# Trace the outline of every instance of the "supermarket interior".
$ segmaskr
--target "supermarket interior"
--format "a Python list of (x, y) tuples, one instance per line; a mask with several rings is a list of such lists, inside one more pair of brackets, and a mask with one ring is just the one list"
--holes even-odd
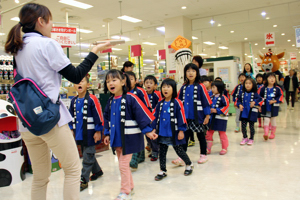
[[(223, 1), (185, 0), (181, 1), (167, 0), (50, 0), (0, 0), (0, 196), (1, 200), (92, 199), (196, 199), (273, 199), (300, 199), (299, 179), (300, 133), (300, 92), (300, 0), (233, 0)], [(55, 104), (52, 95), (58, 100), (60, 117), (47, 133), (39, 135), (33, 133), (22, 108), (23, 104), (37, 115), (46, 109), (29, 102), (30, 94), (21, 90), (20, 82), (26, 89), (38, 85), (33, 91), (40, 91)], [(123, 70), (118, 76), (125, 83), (132, 75), (124, 70), (129, 60), (133, 65), (131, 71), (135, 74), (138, 87), (128, 89), (140, 98), (137, 89), (144, 93), (145, 101), (137, 101), (142, 107), (135, 105), (134, 109), (127, 105), (136, 103), (129, 94), (123, 106), (124, 95), (122, 91), (118, 117), (114, 117), (115, 94), (109, 86), (109, 80), (118, 77), (112, 69)], [(168, 109), (168, 125), (173, 128), (158, 129), (162, 122), (164, 103), (153, 105), (154, 90), (162, 91), (162, 83), (175, 79), (179, 101), (174, 108), (179, 107), (186, 126), (184, 130), (177, 124), (181, 121), (173, 117), (173, 98)], [(34, 143), (33, 137), (43, 141), (49, 150), (49, 179), (33, 173), (34, 163), (43, 161), (33, 149), (28, 150), (26, 143)], [(66, 151), (69, 145), (76, 147), (75, 157), (79, 157), (81, 178), (76, 181), (78, 192), (74, 191), (68, 178), (71, 172), (64, 158), (70, 154), (56, 151)], [(47, 137), (57, 129), (66, 128), (72, 137), (61, 143), (50, 144)], [(161, 140), (167, 136), (159, 134), (158, 130), (170, 130), (173, 138), (176, 131), (183, 132), (187, 149), (172, 140)], [(85, 140), (91, 129), (96, 133), (91, 139), (94, 145), (92, 152), (83, 142), (78, 142), (76, 118), (81, 118), (81, 141)], [(90, 160), (85, 160), (86, 154), (93, 155), (94, 162), (100, 164), (101, 176), (91, 165), (89, 180), (84, 179), (85, 167)], [(8, 44), (18, 44), (10, 31), (16, 32), (15, 26), (20, 27), (24, 42), (17, 52), (12, 51)], [(186, 68), (188, 63), (196, 63), (197, 73), (202, 81), (200, 89), (186, 75), (193, 66)], [(19, 63), (18, 68), (24, 78), (30, 78), (37, 83), (24, 85), (16, 76), (15, 60)], [(138, 165), (123, 168), (124, 159), (143, 155)], [(146, 81), (150, 76), (157, 81), (157, 87), (149, 94)], [(157, 153), (146, 128), (157, 131)], [(42, 12), (39, 6), (31, 13), (27, 11), (19, 15), (21, 9), (29, 5), (44, 5)], [(248, 116), (244, 118), (246, 101), (257, 97), (254, 108), (250, 102)], [(268, 103), (270, 83), (269, 79), (273, 74), (275, 83), (270, 98), (274, 103)], [(226, 120), (225, 131), (214, 127), (218, 119)], [(158, 117), (157, 125), (140, 125), (154, 116)], [(125, 149), (135, 149), (128, 146), (143, 146), (143, 151), (126, 153)], [(218, 97), (217, 76), (223, 81), (221, 96)], [(137, 145), (138, 141), (127, 142), (143, 132), (142, 144)], [(255, 91), (244, 97), (250, 79)], [(85, 87), (82, 77), (87, 77), (87, 93), (81, 94), (81, 86)], [(195, 103), (195, 112), (183, 111), (189, 109), (185, 102)], [(50, 20), (52, 24), (50, 36), (43, 34)], [(34, 19), (34, 29), (27, 29), (29, 16)], [(122, 120), (115, 126), (125, 130), (113, 132), (115, 119)], [(168, 150), (168, 145), (173, 146), (163, 159), (162, 146)], [(86, 76), (79, 75), (87, 65), (91, 65)], [(44, 15), (46, 7), (52, 13), (49, 21)], [(199, 129), (206, 143), (204, 155)], [(99, 114), (91, 114), (89, 109), (90, 103)], [(223, 97), (225, 102), (224, 111), (218, 108)], [(208, 102), (209, 114), (206, 114), (205, 103), (201, 96)], [(193, 97), (190, 101), (185, 96), (190, 90)], [(133, 126), (137, 126), (138, 134), (130, 132)], [(206, 130), (205, 116), (211, 116)], [(83, 108), (75, 113), (81, 99)], [(48, 41), (47, 45), (39, 42), (41, 37)], [(188, 130), (192, 132), (191, 139), (186, 139)], [(25, 135), (20, 126), (29, 128)], [(213, 82), (209, 89), (203, 82)], [(131, 185), (130, 193), (126, 192), (127, 184)], [(182, 151), (189, 159), (181, 159)], [(259, 83), (257, 76), (261, 75), (263, 82)], [(100, 138), (96, 141), (96, 134), (100, 130)], [(167, 100), (167, 92), (164, 99), (158, 98), (163, 102)], [(210, 137), (211, 131), (219, 132)], [(120, 135), (113, 140), (112, 134)], [(105, 143), (107, 137), (113, 141)], [(67, 73), (66, 68), (74, 70)], [(195, 89), (189, 89), (187, 83)], [(122, 142), (122, 146), (113, 146)], [(137, 113), (143, 110), (146, 114)], [(251, 70), (245, 70), (249, 65)], [(24, 97), (17, 98), (23, 93)], [(168, 177), (165, 169), (167, 165)], [(60, 130), (62, 135), (67, 134)]]

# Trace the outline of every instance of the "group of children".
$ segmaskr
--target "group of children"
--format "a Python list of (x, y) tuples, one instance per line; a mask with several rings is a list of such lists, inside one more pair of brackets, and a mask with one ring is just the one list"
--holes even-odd
[[(144, 81), (145, 89), (136, 86), (136, 78), (133, 72), (123, 72), (116, 70), (110, 70), (106, 75), (104, 89), (105, 93), (110, 92), (111, 96), (108, 101), (103, 114), (99, 101), (94, 95), (87, 93), (89, 78), (85, 78), (75, 87), (79, 95), (71, 101), (70, 111), (73, 117), (70, 127), (73, 131), (77, 144), (82, 145), (83, 157), (83, 163), (81, 185), (81, 190), (87, 189), (89, 180), (95, 180), (104, 174), (95, 157), (95, 146), (102, 140), (101, 132), (104, 128), (104, 143), (111, 146), (114, 154), (116, 153), (118, 158), (121, 177), (121, 191), (115, 200), (130, 199), (134, 192), (134, 185), (130, 168), (138, 169), (138, 163), (145, 161), (144, 135), (146, 136), (149, 147), (152, 151), (150, 155), (152, 161), (159, 159), (160, 171), (155, 177), (155, 181), (159, 181), (167, 177), (166, 158), (168, 146), (172, 146), (178, 156), (172, 163), (179, 166), (185, 166), (184, 176), (192, 175), (193, 169), (193, 163), (187, 153), (189, 139), (196, 133), (200, 144), (200, 155), (198, 163), (202, 164), (208, 161), (207, 154), (211, 153), (214, 131), (219, 131), (222, 148), (219, 154), (226, 155), (229, 142), (226, 134), (229, 106), (229, 96), (222, 79), (218, 77), (213, 82), (206, 76), (200, 76), (198, 67), (191, 62), (184, 67), (184, 83), (177, 94), (176, 82), (171, 79), (165, 79), (161, 84), (161, 92), (157, 91), (157, 79), (153, 76), (147, 76)], [(254, 123), (257, 119), (259, 112), (264, 116), (265, 139), (267, 139), (266, 131), (269, 131), (269, 124), (271, 120), (271, 134), (270, 139), (274, 137), (276, 129), (276, 117), (278, 113), (278, 106), (282, 99), (282, 91), (276, 85), (276, 78), (274, 74), (269, 74), (264, 85), (258, 88), (253, 79), (242, 73), (239, 77), (240, 84), (236, 87), (232, 93), (237, 112), (238, 126), (236, 130), (239, 131), (239, 123), (242, 122), (243, 140), (241, 144), (253, 145), (254, 133)], [(251, 138), (248, 140), (246, 126), (249, 122)], [(261, 77), (257, 76), (257, 82)], [(93, 174), (90, 178), (89, 173)]]

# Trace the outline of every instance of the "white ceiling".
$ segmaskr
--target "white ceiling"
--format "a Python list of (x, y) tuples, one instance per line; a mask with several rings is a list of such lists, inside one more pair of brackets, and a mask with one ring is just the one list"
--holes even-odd
[[(138, 23), (122, 22), (122, 29), (123, 35), (128, 37), (132, 40), (125, 44), (115, 47), (123, 50), (113, 52), (113, 55), (120, 57), (119, 62), (119, 66), (126, 60), (128, 53), (128, 45), (140, 44), (145, 41), (149, 42), (158, 43), (154, 46), (143, 45), (144, 51), (144, 59), (157, 59), (153, 55), (160, 49), (164, 49), (164, 33), (159, 32), (156, 28), (164, 25), (164, 19), (184, 15), (192, 20), (192, 34), (200, 39), (193, 41), (193, 48), (194, 54), (201, 53), (203, 47), (208, 57), (216, 55), (223, 56), (229, 55), (229, 50), (221, 50), (216, 47), (220, 46), (229, 46), (230, 43), (237, 42), (245, 42), (245, 53), (250, 55), (249, 42), (251, 42), (254, 54), (257, 55), (259, 50), (263, 52), (264, 32), (275, 32), (276, 36), (276, 47), (272, 49), (276, 52), (284, 51), (287, 52), (297, 52), (300, 58), (299, 50), (292, 46), (295, 42), (295, 35), (293, 26), (300, 25), (300, 0), (254, 0), (250, 1), (242, 0), (228, 0), (226, 1), (214, 0), (207, 1), (203, 0), (185, 0), (181, 1), (169, 0), (122, 0), (122, 15), (127, 15), (143, 20)], [(81, 33), (81, 42), (88, 43), (107, 38), (107, 24), (103, 20), (111, 17), (110, 30), (111, 35), (116, 35), (120, 34), (121, 26), (121, 21), (116, 17), (120, 16), (120, 5), (118, 0), (82, 0), (80, 1), (95, 6), (86, 10), (62, 4), (55, 0), (48, 1), (44, 0), (37, 0), (34, 2), (46, 5), (51, 10), (54, 22), (65, 22), (65, 12), (61, 10), (65, 8), (70, 8), (69, 17), (69, 23), (79, 23), (81, 28), (94, 31), (88, 34)], [(6, 33), (5, 37), (1, 35), (2, 45), (6, 38), (8, 32), (17, 22), (9, 20), (13, 17), (18, 16), (19, 8), (3, 14), (2, 19), (1, 32)], [(1, 0), (1, 11), (5, 11), (18, 5), (12, 0)], [(70, 53), (71, 62), (80, 63), (78, 48), (71, 48)], [(201, 45), (205, 41), (217, 42), (215, 46)], [(261, 11), (265, 11), (270, 19), (268, 20), (261, 16)], [(217, 22), (212, 26), (209, 22), (212, 18)], [(99, 61), (103, 61), (107, 59), (103, 55)], [(20, 4), (26, 2), (26, 0), (20, 0)], [(180, 9), (183, 6), (187, 6), (185, 10)], [(88, 49), (82, 49), (83, 52), (88, 52)], [(201, 31), (203, 36), (203, 42), (201, 39)], [(286, 42), (289, 38), (292, 42)], [(230, 33), (231, 29), (236, 32)], [(276, 29), (272, 26), (276, 24)], [(285, 36), (280, 35), (285, 32)], [(243, 39), (247, 37), (247, 42)], [(258, 42), (257, 46), (253, 45)]]

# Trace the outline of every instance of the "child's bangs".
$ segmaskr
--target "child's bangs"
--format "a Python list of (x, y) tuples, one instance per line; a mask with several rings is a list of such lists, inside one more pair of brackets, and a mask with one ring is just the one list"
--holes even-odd
[(109, 79), (112, 79), (117, 78), (121, 80), (123, 80), (123, 78), (121, 74), (121, 73), (116, 70), (111, 71), (113, 70), (110, 71), (106, 74), (105, 81)]

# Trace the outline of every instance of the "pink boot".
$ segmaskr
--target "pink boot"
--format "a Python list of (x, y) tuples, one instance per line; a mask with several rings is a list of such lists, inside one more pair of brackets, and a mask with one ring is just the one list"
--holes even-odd
[(213, 143), (213, 141), (207, 141), (207, 154), (211, 154), (211, 150)]
[(271, 131), (271, 133), (269, 139), (274, 139), (275, 138), (276, 126), (272, 126)]
[(271, 131), (272, 130), (271, 121), (269, 124), (269, 131)]
[(265, 125), (264, 128), (264, 135), (263, 136), (265, 140), (268, 140), (269, 130), (269, 125)]

